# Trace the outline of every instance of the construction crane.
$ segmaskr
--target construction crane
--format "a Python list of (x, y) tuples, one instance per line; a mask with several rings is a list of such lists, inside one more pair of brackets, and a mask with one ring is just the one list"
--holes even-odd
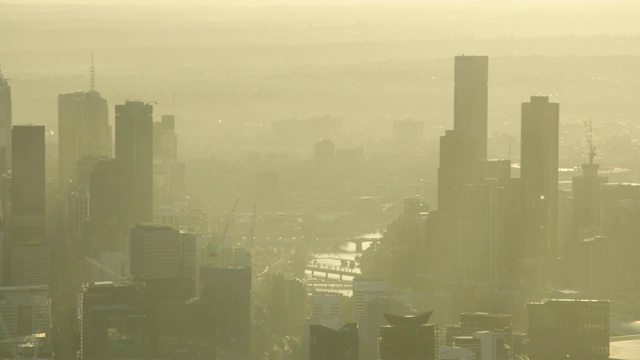
[(593, 141), (593, 137), (592, 124), (590, 119), (587, 124), (587, 121), (585, 121), (585, 127), (587, 143), (589, 148), (588, 157), (589, 155), (589, 164), (593, 166), (593, 162), (595, 155), (596, 157), (596, 148)]
[(240, 199), (236, 199), (234, 204), (229, 214), (228, 220), (217, 247), (210, 253), (211, 256), (215, 256), (219, 255), (217, 249), (223, 246), (230, 227), (233, 223), (235, 220), (234, 214), (235, 214), (239, 200)]

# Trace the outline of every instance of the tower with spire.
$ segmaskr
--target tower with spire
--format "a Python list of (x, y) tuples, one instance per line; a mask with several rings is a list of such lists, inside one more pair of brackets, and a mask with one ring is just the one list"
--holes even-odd
[(58, 95), (59, 174), (60, 183), (63, 187), (62, 191), (72, 191), (78, 184), (78, 178), (86, 178), (86, 176), (78, 176), (77, 172), (85, 167), (78, 168), (78, 162), (88, 163), (92, 159), (97, 159), (111, 156), (111, 142), (110, 129), (108, 121), (108, 106), (107, 102), (96, 89), (96, 74), (92, 52), (89, 76), (89, 90)]

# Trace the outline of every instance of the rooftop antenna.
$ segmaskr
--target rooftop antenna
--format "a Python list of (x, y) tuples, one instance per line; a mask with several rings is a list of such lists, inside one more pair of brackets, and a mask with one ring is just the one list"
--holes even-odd
[(96, 91), (95, 84), (95, 68), (94, 63), (93, 50), (91, 53), (91, 58), (90, 77), (90, 90), (91, 92), (95, 92)]
[(589, 158), (589, 164), (593, 166), (593, 160), (596, 155), (596, 147), (594, 146), (593, 137), (592, 124), (591, 119), (590, 119), (587, 124), (587, 121), (585, 121), (585, 127), (587, 143), (589, 148), (588, 154)]

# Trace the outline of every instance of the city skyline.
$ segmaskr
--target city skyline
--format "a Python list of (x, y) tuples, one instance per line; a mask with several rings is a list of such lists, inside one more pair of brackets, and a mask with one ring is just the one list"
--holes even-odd
[(0, 3), (0, 160), (0, 205), (0, 358), (69, 359), (177, 359), (284, 360), (324, 359), (527, 360), (630, 360), (640, 358), (640, 264), (635, 260), (640, 249), (640, 132), (637, 100), (640, 32), (627, 22), (640, 7), (627, 1), (533, 2), (361, 2), (290, 5), (270, 3), (141, 2), (107, 5), (81, 1), (74, 4)]

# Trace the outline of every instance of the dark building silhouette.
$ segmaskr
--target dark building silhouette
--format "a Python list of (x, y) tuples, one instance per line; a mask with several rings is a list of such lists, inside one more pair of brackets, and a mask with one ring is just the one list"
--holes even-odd
[(530, 102), (522, 104), (521, 115), (521, 181), (525, 224), (523, 231), (525, 242), (523, 257), (531, 259), (538, 258), (550, 259), (556, 256), (558, 212), (558, 171), (559, 121), (559, 103), (550, 103), (548, 97), (532, 96)]
[(148, 351), (146, 328), (146, 316), (142, 306), (139, 289), (131, 284), (106, 282), (90, 283), (83, 286), (81, 297), (81, 310), (79, 322), (79, 330), (81, 334), (80, 355), (82, 359), (106, 359), (145, 358)]
[(358, 337), (358, 325), (355, 323), (347, 323), (337, 329), (320, 324), (314, 324), (310, 325), (309, 351), (309, 360), (326, 360), (330, 359), (341, 360), (355, 360), (359, 359), (359, 355), (358, 350), (359, 346)]
[[(41, 334), (40, 338), (50, 340), (51, 336), (51, 306), (48, 286), (44, 285), (38, 286), (20, 286), (0, 287), (0, 320), (3, 324), (2, 331), (3, 340), (0, 344), (0, 357), (5, 358), (13, 358), (18, 357), (15, 352), (18, 345), (24, 338), (36, 334)], [(44, 346), (35, 350), (41, 351), (38, 355), (42, 357), (53, 356), (49, 353), (45, 352)]]
[(437, 348), (436, 333), (436, 325), (431, 324), (427, 324), (432, 312), (420, 313), (422, 314), (403, 316), (383, 314), (389, 325), (378, 328), (378, 358), (382, 360), (417, 359), (426, 359), (424, 360), (436, 359)]
[(11, 167), (11, 143), (12, 135), (11, 137), (12, 123), (12, 107), (11, 88), (8, 79), (4, 77), (0, 70), (0, 174)]
[(467, 132), (459, 130), (447, 130), (444, 136), (440, 136), (440, 158), (438, 172), (438, 209), (444, 211), (449, 211), (454, 203), (455, 193), (465, 184), (475, 183), (477, 177), (477, 150), (474, 136)]
[(589, 164), (582, 164), (582, 175), (574, 176), (572, 182), (573, 204), (574, 235), (579, 240), (589, 237), (594, 232), (599, 231), (600, 225), (601, 201), (601, 186), (608, 182), (608, 178), (598, 175), (599, 164), (595, 164), (591, 161)]
[(115, 148), (115, 157), (119, 167), (120, 175), (120, 214), (122, 218), (121, 226), (125, 232), (136, 224), (153, 221), (153, 122), (152, 115), (153, 109), (151, 105), (140, 102), (127, 101), (124, 105), (116, 105), (115, 110), (116, 115), (115, 120), (116, 131)]
[(131, 230), (130, 243), (130, 270), (134, 281), (144, 282), (144, 289), (145, 299), (154, 302), (175, 302), (189, 300), (195, 296), (196, 243), (196, 235), (182, 233), (178, 230), (165, 225), (146, 223), (139, 224)]
[(105, 156), (84, 156), (76, 162), (75, 187), (86, 185), (88, 186), (90, 182), (91, 173), (93, 172), (93, 168), (96, 163), (101, 160), (108, 160), (109, 158)]
[(216, 358), (225, 359), (248, 359), (250, 347), (251, 313), (251, 266), (217, 266), (209, 265), (201, 267), (200, 280), (202, 285), (201, 292), (201, 302), (213, 305), (215, 330)]
[(48, 284), (49, 274), (49, 247), (45, 238), (45, 153), (44, 126), (14, 126), (12, 133), (12, 162), (13, 166), (11, 183), (10, 228), (4, 251), (4, 263), (3, 267), (5, 283), (13, 285), (39, 285)]
[(454, 129), (465, 131), (473, 136), (476, 140), (475, 145), (477, 149), (476, 155), (478, 159), (487, 159), (488, 93), (488, 56), (455, 56), (454, 117)]
[(571, 300), (548, 300), (543, 303), (531, 303), (527, 305), (529, 319), (528, 323), (529, 357), (533, 360), (585, 359), (609, 359), (609, 301), (577, 300)]
[(89, 177), (91, 205), (90, 210), (90, 219), (118, 219), (120, 214), (119, 181), (120, 177), (118, 163), (115, 159), (100, 159), (92, 167)]
[(305, 309), (306, 293), (304, 281), (298, 279), (285, 277), (283, 274), (269, 274), (267, 278), (267, 282), (270, 290), (268, 299), (267, 308), (272, 318), (279, 322), (285, 323), (298, 321), (305, 318)]
[(470, 281), (495, 282), (504, 275), (502, 271), (506, 262), (507, 254), (505, 254), (507, 243), (513, 239), (507, 231), (510, 209), (508, 198), (509, 193), (505, 183), (490, 178), (475, 184), (468, 184), (462, 187), (457, 195), (453, 225), (454, 231), (449, 239), (455, 243), (453, 276), (462, 281)]
[(601, 235), (613, 239), (616, 250), (616, 258), (620, 273), (618, 278), (609, 279), (612, 285), (628, 289), (640, 289), (640, 282), (637, 275), (640, 271), (640, 262), (636, 261), (636, 254), (640, 253), (640, 243), (638, 239), (640, 235), (640, 184), (620, 183), (611, 183), (602, 185), (601, 202)]
[(110, 156), (111, 139), (108, 122), (108, 107), (107, 102), (96, 90), (87, 92), (78, 92), (67, 94), (59, 94), (58, 99), (58, 109), (59, 179), (61, 184), (75, 183), (77, 162), (85, 156)]
[(74, 244), (73, 251), (77, 260), (81, 260), (86, 257), (97, 258), (104, 253), (121, 253), (125, 252), (123, 232), (120, 226), (120, 178), (118, 170), (118, 162), (114, 159), (99, 159), (94, 163), (89, 175), (89, 199), (90, 203), (88, 219), (82, 225), (82, 236), (79, 244)]
[(187, 303), (163, 303), (158, 305), (154, 314), (154, 325), (151, 332), (155, 332), (156, 340), (154, 349), (156, 358), (169, 359), (215, 359), (215, 330), (212, 304), (197, 302)]

